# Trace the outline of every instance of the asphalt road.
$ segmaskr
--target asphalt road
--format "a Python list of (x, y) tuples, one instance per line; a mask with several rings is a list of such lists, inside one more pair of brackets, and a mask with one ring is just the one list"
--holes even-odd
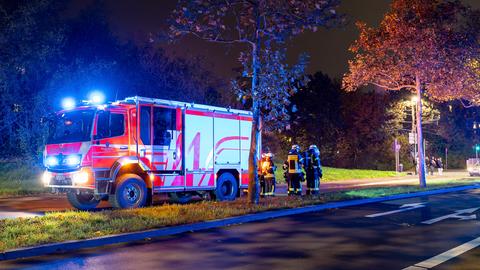
[[(189, 233), (146, 242), (85, 250), (76, 253), (44, 256), (35, 258), (0, 263), (0, 269), (211, 269), (394, 269), (403, 269), (424, 261), (444, 252), (480, 237), (480, 211), (476, 211), (480, 204), (480, 190), (468, 191), (378, 203), (286, 217), (199, 232)], [(433, 269), (479, 269), (478, 259), (480, 255), (480, 248), (474, 248), (460, 256), (434, 267)], [(467, 209), (464, 213), (456, 212)], [(416, 270), (427, 269), (417, 267)]]

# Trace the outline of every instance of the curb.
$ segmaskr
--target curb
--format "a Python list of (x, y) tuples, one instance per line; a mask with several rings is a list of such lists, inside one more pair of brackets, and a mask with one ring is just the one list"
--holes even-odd
[(354, 200), (335, 202), (289, 209), (275, 210), (241, 216), (222, 219), (169, 227), (159, 229), (106, 236), (82, 240), (77, 240), (16, 249), (7, 251), (0, 253), (0, 261), (17, 259), (37, 256), (60, 252), (71, 251), (80, 249), (97, 247), (107, 245), (138, 241), (144, 240), (150, 238), (155, 238), (190, 232), (234, 225), (244, 223), (257, 221), (294, 215), (331, 209), (347, 207), (400, 199), (412, 198), (421, 196), (441, 194), (480, 188), (480, 185), (472, 185), (440, 189), (420, 192), (401, 194), (375, 198)]

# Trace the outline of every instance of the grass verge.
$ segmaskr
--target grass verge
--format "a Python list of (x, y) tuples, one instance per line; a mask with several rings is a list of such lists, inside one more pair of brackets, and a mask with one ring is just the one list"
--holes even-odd
[[(407, 175), (404, 173), (400, 173), (398, 174), (394, 171), (367, 170), (363, 169), (346, 169), (342, 168), (322, 167), (323, 175), (322, 182), (326, 182), (346, 180), (359, 179), (381, 178), (401, 176)], [(276, 164), (277, 168), (275, 173), (277, 181), (282, 183), (285, 182), (283, 174), (282, 164)]]
[[(0, 197), (28, 195), (43, 193), (47, 191), (42, 185), (40, 181), (41, 174), (44, 170), (42, 168), (23, 163), (15, 162), (10, 162), (8, 163), (0, 163)], [(397, 176), (396, 172), (390, 171), (362, 170), (358, 169), (343, 169), (339, 168), (323, 167), (323, 175), (322, 182), (337, 181), (341, 180), (374, 178), (389, 177)], [(277, 164), (276, 176), (280, 183), (283, 182), (283, 171), (280, 164)]]
[(322, 194), (320, 197), (279, 197), (264, 199), (257, 205), (247, 204), (245, 197), (233, 202), (219, 202), (207, 201), (183, 205), (169, 204), (140, 209), (124, 210), (106, 210), (98, 212), (90, 212), (72, 211), (48, 213), (41, 217), (0, 220), (0, 252), (17, 248), (64, 241), (84, 239), (114, 234), (131, 232), (218, 219), (272, 210), (284, 209), (344, 200), (367, 198), (415, 192), (475, 183), (480, 181), (461, 180), (459, 181), (432, 184), (427, 188), (421, 188), (413, 186), (404, 186), (385, 188), (373, 188)]
[(36, 194), (45, 192), (40, 180), (42, 170), (41, 168), (22, 163), (0, 163), (0, 196), (12, 196), (23, 195)]

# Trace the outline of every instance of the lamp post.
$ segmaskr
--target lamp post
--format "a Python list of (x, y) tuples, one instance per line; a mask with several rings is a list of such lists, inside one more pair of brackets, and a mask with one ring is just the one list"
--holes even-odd
[(417, 159), (417, 147), (416, 128), (416, 122), (415, 111), (416, 105), (418, 100), (416, 96), (412, 96), (411, 101), (411, 108), (412, 114), (411, 112), (412, 122), (412, 132), (414, 140), (413, 143), (413, 152), (415, 167), (415, 173), (417, 173), (418, 162)]

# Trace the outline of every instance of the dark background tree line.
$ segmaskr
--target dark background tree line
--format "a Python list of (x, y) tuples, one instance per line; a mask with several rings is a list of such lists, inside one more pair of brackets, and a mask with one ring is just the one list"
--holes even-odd
[[(230, 83), (217, 77), (209, 70), (209, 62), (202, 59), (185, 59), (169, 57), (162, 47), (146, 38), (142, 45), (120, 41), (110, 30), (105, 18), (105, 11), (100, 2), (96, 2), (76, 16), (67, 18), (58, 15), (66, 8), (58, 1), (40, 0), (36, 1), (0, 1), (0, 157), (28, 159), (39, 162), (46, 134), (46, 125), (42, 122), (43, 116), (58, 109), (62, 97), (93, 89), (102, 89), (107, 91), (111, 100), (128, 96), (139, 95), (248, 109), (249, 104), (237, 99)], [(394, 169), (393, 141), (396, 137), (401, 143), (401, 162), (407, 167), (411, 166), (410, 147), (408, 143), (408, 133), (411, 129), (410, 107), (409, 102), (411, 94), (404, 92), (393, 93), (366, 89), (351, 93), (344, 92), (339, 81), (318, 72), (310, 76), (310, 82), (291, 97), (289, 103), (289, 119), (286, 128), (273, 127), (263, 135), (263, 144), (276, 153), (279, 160), (283, 158), (291, 144), (297, 143), (305, 147), (316, 143), (321, 149), (323, 163), (330, 166), (355, 168)], [(431, 103), (431, 110), (426, 109), (425, 118), (432, 120), (425, 125), (428, 155), (443, 156), (447, 147), (449, 152), (449, 167), (463, 167), (465, 159), (475, 153), (472, 148), (477, 142), (476, 130), (477, 122), (476, 108), (467, 109), (457, 102), (439, 104)]]
[(180, 99), (192, 102), (221, 105), (230, 103), (230, 95), (221, 91), (227, 84), (209, 71), (208, 64), (204, 59), (185, 59), (169, 57), (161, 47), (145, 38), (145, 42), (141, 45), (121, 41), (112, 34), (106, 21), (105, 9), (101, 1), (97, 1), (74, 17), (67, 18), (60, 16), (66, 7), (60, 1), (39, 0), (35, 1), (0, 1), (0, 118), (0, 157), (6, 158), (19, 157), (27, 157), (34, 160), (40, 159), (46, 133), (46, 125), (42, 123), (43, 116), (60, 109), (61, 99), (66, 96), (74, 96), (77, 100), (86, 99), (88, 92), (94, 89), (102, 89), (110, 100), (136, 95), (150, 96), (167, 99)]

